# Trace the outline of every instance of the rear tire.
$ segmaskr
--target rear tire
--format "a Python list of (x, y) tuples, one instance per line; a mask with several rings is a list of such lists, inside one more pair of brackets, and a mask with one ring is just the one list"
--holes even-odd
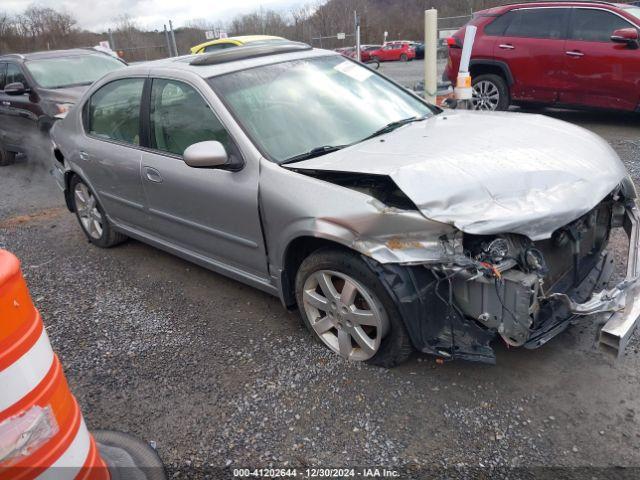
[(70, 182), (70, 191), (73, 207), (81, 227), (90, 242), (99, 247), (104, 248), (109, 248), (124, 242), (128, 237), (114, 230), (112, 226), (107, 218), (103, 209), (94, 193), (86, 183), (79, 176), (74, 175)]
[(508, 109), (510, 104), (510, 98), (508, 86), (506, 82), (501, 76), (493, 74), (483, 74), (474, 78), (472, 83), (473, 93), (472, 105), (474, 110), (489, 111), (504, 111)]
[[(395, 304), (376, 275), (358, 254), (336, 249), (321, 249), (304, 260), (296, 275), (296, 300), (304, 323), (316, 340), (344, 358), (387, 368), (401, 364), (409, 358), (413, 350), (406, 328)], [(343, 340), (348, 334), (348, 342)], [(331, 292), (325, 293), (328, 288)]]
[(7, 166), (13, 164), (15, 161), (15, 156), (16, 156), (14, 152), (10, 152), (6, 150), (2, 147), (0, 145), (0, 166)]

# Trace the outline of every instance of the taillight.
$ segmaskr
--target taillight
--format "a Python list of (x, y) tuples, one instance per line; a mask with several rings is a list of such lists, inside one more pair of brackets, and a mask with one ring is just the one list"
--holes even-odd
[(462, 48), (462, 46), (459, 39), (457, 37), (453, 36), (448, 38), (447, 39), (447, 46), (451, 48)]

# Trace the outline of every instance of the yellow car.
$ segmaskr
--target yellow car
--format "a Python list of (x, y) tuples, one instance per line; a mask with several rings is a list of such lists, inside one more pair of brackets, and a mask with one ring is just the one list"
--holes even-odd
[(191, 48), (191, 53), (196, 54), (207, 53), (228, 48), (259, 42), (260, 43), (274, 41), (281, 41), (286, 39), (281, 37), (265, 35), (252, 35), (248, 36), (241, 36), (216, 39), (195, 46)]

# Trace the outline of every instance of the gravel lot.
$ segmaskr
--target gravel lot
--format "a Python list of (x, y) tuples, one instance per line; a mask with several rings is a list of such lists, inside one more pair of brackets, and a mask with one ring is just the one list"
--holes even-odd
[[(222, 467), (381, 466), (408, 469), (422, 479), (429, 473), (444, 478), (503, 475), (509, 478), (579, 478), (637, 478), (640, 470), (603, 470), (610, 466), (640, 467), (640, 343), (636, 336), (625, 358), (615, 364), (594, 349), (595, 329), (590, 321), (572, 328), (539, 350), (509, 349), (497, 343), (497, 367), (458, 362), (437, 365), (433, 358), (417, 354), (406, 364), (391, 371), (343, 361), (313, 342), (295, 313), (286, 313), (277, 299), (135, 241), (104, 251), (88, 244), (43, 164), (31, 158), (0, 170), (0, 247), (13, 251), (21, 260), (33, 296), (90, 427), (125, 431), (155, 444), (171, 476), (192, 476), (202, 471), (223, 475)], [(554, 111), (549, 114), (584, 126), (604, 136), (620, 154), (636, 181), (640, 183), (640, 117), (617, 114)], [(622, 241), (616, 240), (619, 269), (623, 266)], [(419, 61), (392, 67), (420, 68)], [(563, 467), (560, 472), (537, 468), (543, 466)]]

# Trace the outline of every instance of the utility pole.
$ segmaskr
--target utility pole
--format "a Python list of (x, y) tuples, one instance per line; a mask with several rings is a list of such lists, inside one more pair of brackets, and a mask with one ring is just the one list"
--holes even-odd
[(169, 20), (170, 34), (171, 39), (173, 48), (174, 55), (172, 56), (178, 56), (178, 52), (176, 44), (175, 36), (173, 28), (172, 22), (173, 21)]
[(115, 51), (116, 49), (115, 42), (113, 37), (113, 33), (111, 29), (109, 27), (108, 32), (109, 42), (111, 50)]
[(424, 47), (425, 51), (424, 70), (425, 79), (424, 84), (425, 101), (435, 104), (437, 99), (437, 27), (438, 19), (437, 10), (431, 9), (425, 11), (425, 40)]
[(165, 40), (167, 44), (168, 57), (172, 57), (173, 55), (171, 44), (169, 37), (169, 35), (166, 24), (164, 24), (164, 32)]
[(361, 49), (360, 24), (360, 20), (358, 16), (357, 11), (354, 11), (355, 28), (356, 48), (356, 55), (355, 59), (359, 62), (361, 62)]

